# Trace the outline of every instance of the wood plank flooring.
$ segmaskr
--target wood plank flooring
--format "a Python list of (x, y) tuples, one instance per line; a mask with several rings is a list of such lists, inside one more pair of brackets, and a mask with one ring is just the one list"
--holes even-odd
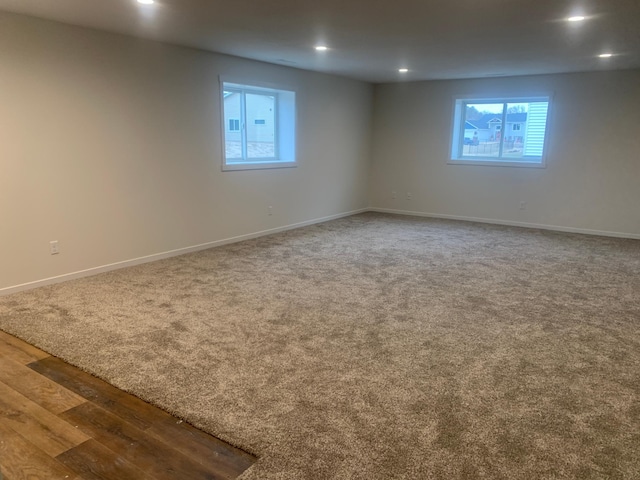
[(144, 402), (18, 339), (0, 331), (0, 480), (177, 480), (234, 479), (255, 462), (255, 457), (199, 430)]

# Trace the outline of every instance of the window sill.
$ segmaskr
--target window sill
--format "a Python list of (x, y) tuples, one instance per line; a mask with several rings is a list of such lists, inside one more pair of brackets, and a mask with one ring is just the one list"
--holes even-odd
[(450, 159), (446, 164), (453, 165), (462, 165), (485, 166), (513, 167), (534, 168), (546, 168), (546, 165), (544, 161), (514, 161), (510, 160), (488, 159), (487, 160), (481, 159)]
[(222, 165), (222, 171), (229, 171), (252, 170), (272, 169), (291, 168), (297, 167), (297, 162), (272, 162), (250, 162), (226, 163)]

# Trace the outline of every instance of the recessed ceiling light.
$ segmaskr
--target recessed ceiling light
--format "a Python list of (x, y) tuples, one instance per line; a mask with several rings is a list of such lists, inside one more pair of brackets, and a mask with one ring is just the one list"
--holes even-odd
[(154, 0), (137, 0), (139, 4), (149, 5), (154, 4)]
[(613, 56), (613, 54), (611, 53), (603, 53), (598, 56), (601, 58), (609, 58)]
[(583, 21), (587, 18), (583, 16), (572, 16), (567, 18), (567, 21), (572, 22), (578, 22)]
[(328, 49), (328, 47), (324, 45), (319, 45), (315, 47), (316, 52), (317, 51), (327, 51)]
[(409, 69), (407, 68), (401, 68), (397, 71), (400, 73), (405, 73), (409, 72)]

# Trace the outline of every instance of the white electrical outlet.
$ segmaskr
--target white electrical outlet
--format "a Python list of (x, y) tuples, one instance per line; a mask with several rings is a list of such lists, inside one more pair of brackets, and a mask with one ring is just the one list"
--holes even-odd
[(273, 208), (272, 206), (268, 206), (267, 213), (270, 217), (273, 213)]
[(520, 210), (525, 210), (527, 205), (525, 201), (521, 201), (520, 204)]
[(412, 198), (412, 194), (411, 192), (407, 192), (407, 200), (413, 199)]
[(50, 254), (52, 255), (56, 255), (60, 253), (59, 244), (60, 243), (56, 240), (50, 242)]
[(396, 199), (397, 197), (397, 193), (396, 191), (392, 191), (391, 193), (391, 197), (392, 199)]

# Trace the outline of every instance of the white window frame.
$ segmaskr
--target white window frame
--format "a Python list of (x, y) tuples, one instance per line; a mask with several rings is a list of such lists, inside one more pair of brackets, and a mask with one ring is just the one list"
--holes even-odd
[[(219, 80), (220, 86), (220, 107), (222, 131), (222, 171), (228, 171), (285, 168), (297, 167), (296, 143), (297, 131), (296, 112), (296, 91), (290, 87), (221, 76)], [(224, 91), (233, 91), (241, 93), (243, 99), (246, 94), (270, 95), (275, 97), (274, 126), (275, 133), (274, 140), (275, 156), (268, 158), (249, 158), (247, 152), (247, 140), (246, 136), (247, 124), (244, 99), (241, 100), (242, 108), (240, 122), (240, 128), (242, 148), (242, 158), (238, 159), (232, 158), (227, 159), (226, 150), (225, 100)]]
[[(514, 167), (545, 168), (549, 139), (553, 95), (548, 93), (534, 96), (507, 96), (501, 97), (477, 95), (454, 95), (453, 100), (453, 120), (451, 130), (451, 138), (448, 164), (457, 165), (492, 166)], [(465, 119), (466, 112), (464, 107), (468, 104), (480, 103), (535, 103), (538, 102), (547, 102), (548, 104), (544, 142), (541, 156), (518, 159), (501, 157), (505, 139), (505, 133), (502, 128), (499, 152), (499, 156), (494, 157), (462, 155), (464, 143)], [(507, 113), (505, 109), (501, 125), (505, 123)]]

